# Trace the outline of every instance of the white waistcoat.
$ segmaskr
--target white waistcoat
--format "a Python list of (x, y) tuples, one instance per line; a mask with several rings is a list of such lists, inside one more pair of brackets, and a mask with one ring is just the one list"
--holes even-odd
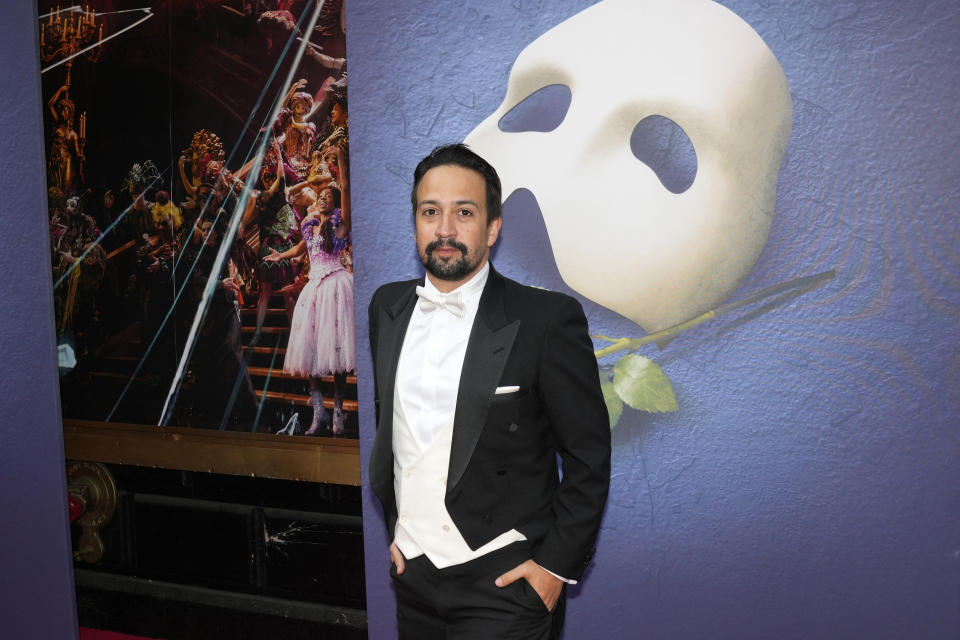
[(394, 483), (398, 517), (394, 540), (406, 559), (424, 554), (439, 569), (469, 561), (516, 541), (527, 539), (516, 530), (508, 531), (475, 550), (471, 550), (449, 515), (444, 503), (453, 429), (453, 418), (426, 449), (421, 449), (405, 418), (399, 393), (395, 389), (393, 424)]

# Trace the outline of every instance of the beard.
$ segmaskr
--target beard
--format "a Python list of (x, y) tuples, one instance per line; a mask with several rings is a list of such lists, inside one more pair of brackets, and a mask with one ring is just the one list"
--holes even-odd
[[(461, 280), (473, 272), (479, 264), (479, 260), (471, 258), (470, 253), (467, 246), (454, 240), (435, 240), (427, 245), (421, 260), (427, 272), (440, 280), (449, 281)], [(461, 257), (455, 260), (443, 261), (437, 259), (434, 255), (434, 251), (442, 247), (449, 247), (461, 251)]]

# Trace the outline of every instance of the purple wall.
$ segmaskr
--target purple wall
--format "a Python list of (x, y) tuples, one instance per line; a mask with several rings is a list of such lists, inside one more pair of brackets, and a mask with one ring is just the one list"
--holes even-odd
[(0, 388), (3, 392), (0, 426), (0, 583), (0, 622), (3, 637), (56, 639), (77, 637), (69, 528), (67, 518), (64, 457), (56, 370), (45, 187), (44, 154), (37, 34), (36, 8), (31, 1), (5, 4), (0, 25), (0, 59), (4, 62), (0, 79), (0, 218), (3, 222), (0, 246), (0, 300), (4, 301), (3, 321), (0, 325)]
[[(960, 13), (952, 0), (871, 3), (732, 0), (724, 3), (759, 32), (783, 65), (794, 99), (794, 129), (779, 181), (776, 215), (766, 249), (732, 300), (794, 277), (836, 269), (836, 279), (767, 313), (734, 315), (688, 332), (662, 349), (642, 352), (662, 365), (674, 384), (681, 411), (663, 416), (628, 412), (614, 430), (614, 473), (611, 496), (592, 572), (572, 593), (566, 638), (947, 638), (960, 634), (960, 331), (960, 205), (960, 152), (956, 143), (960, 100)], [(377, 284), (418, 274), (408, 202), (410, 176), (415, 162), (438, 142), (462, 140), (502, 99), (510, 66), (521, 49), (544, 31), (593, 3), (589, 0), (555, 2), (463, 0), (454, 3), (407, 0), (392, 2), (348, 2), (348, 32), (358, 308), (362, 310)], [(532, 283), (562, 289), (534, 200), (517, 195), (505, 208), (502, 241), (493, 259), (502, 272)], [(369, 489), (364, 497), (370, 637), (394, 638), (393, 598), (388, 576), (387, 541), (378, 505)], [(587, 304), (593, 332), (638, 337), (643, 331), (612, 312)], [(373, 438), (372, 411), (361, 412), (361, 447), (366, 461)], [(362, 406), (372, 406), (368, 358), (359, 373)]]

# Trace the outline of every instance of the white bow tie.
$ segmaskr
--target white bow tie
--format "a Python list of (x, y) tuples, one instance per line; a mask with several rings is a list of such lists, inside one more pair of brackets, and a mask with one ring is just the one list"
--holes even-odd
[(420, 307), (422, 311), (429, 312), (435, 309), (441, 308), (446, 310), (458, 318), (463, 318), (466, 312), (466, 308), (459, 291), (455, 291), (448, 294), (438, 293), (433, 293), (420, 286), (416, 286), (416, 293), (420, 299)]

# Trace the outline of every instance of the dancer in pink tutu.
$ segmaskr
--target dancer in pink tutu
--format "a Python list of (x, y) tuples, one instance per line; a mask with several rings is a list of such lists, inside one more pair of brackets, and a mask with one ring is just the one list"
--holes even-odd
[(308, 250), (310, 261), (309, 281), (300, 293), (294, 311), (283, 370), (290, 374), (309, 377), (311, 391), (310, 401), (314, 411), (312, 422), (305, 435), (313, 435), (330, 424), (330, 418), (324, 407), (320, 376), (334, 374), (333, 434), (343, 433), (343, 392), (347, 373), (356, 369), (356, 353), (354, 320), (353, 275), (344, 265), (341, 255), (348, 247), (351, 222), (349, 184), (343, 152), (338, 151), (343, 193), (332, 187), (322, 189), (301, 224), (302, 240), (295, 246), (282, 253), (273, 251), (263, 259), (269, 262), (288, 260)]

